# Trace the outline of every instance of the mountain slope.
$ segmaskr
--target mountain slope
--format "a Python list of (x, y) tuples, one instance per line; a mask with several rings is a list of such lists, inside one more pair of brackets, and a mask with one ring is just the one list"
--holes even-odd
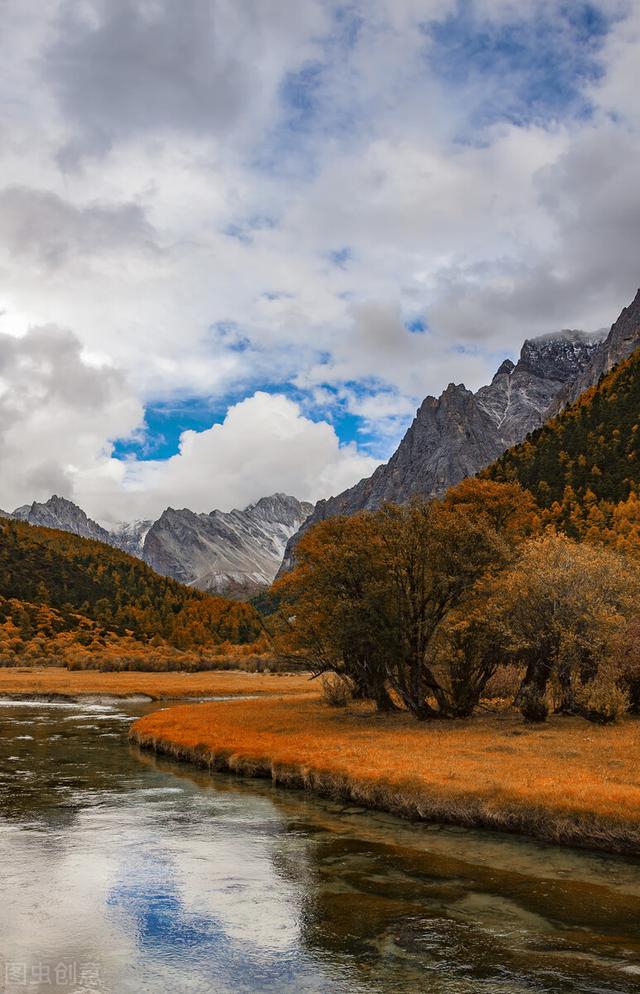
[(157, 571), (203, 590), (232, 593), (238, 596), (249, 596), (269, 585), (273, 580), (281, 561), (288, 539), (296, 532), (313, 509), (312, 505), (300, 502), (283, 494), (277, 494), (263, 499), (243, 510), (224, 512), (215, 510), (208, 514), (197, 514), (186, 509), (181, 510), (167, 509), (151, 527), (144, 541), (143, 558)]
[(578, 400), (566, 408), (555, 418), (533, 433), (526, 441), (503, 454), (483, 475), (498, 481), (517, 481), (532, 492), (540, 506), (547, 509), (557, 505), (557, 518), (571, 531), (570, 515), (573, 505), (592, 507), (603, 500), (613, 505), (625, 500), (640, 484), (640, 349), (621, 363), (595, 386), (582, 393)]
[(256, 616), (250, 606), (210, 596), (187, 588), (169, 578), (159, 576), (142, 562), (100, 542), (85, 539), (69, 533), (31, 525), (15, 520), (1, 520), (0, 525), (0, 624), (15, 615), (19, 619), (47, 609), (54, 612), (56, 631), (90, 627), (97, 634), (113, 633), (123, 636), (128, 633), (141, 642), (157, 638), (179, 648), (213, 645), (226, 640), (240, 642), (253, 640), (259, 632)]
[[(543, 423), (550, 405), (560, 390), (584, 372), (601, 343), (601, 338), (575, 330), (525, 341), (517, 365), (506, 359), (499, 368), (490, 384), (473, 393), (461, 385), (450, 384), (439, 398), (427, 397), (420, 407), (412, 424), (388, 463), (379, 467), (372, 475), (336, 497), (319, 502), (302, 530), (328, 517), (378, 508), (386, 501), (404, 503), (413, 496), (434, 497), (443, 494), (449, 487), (489, 465), (504, 451)], [(294, 535), (287, 546), (281, 570), (290, 568), (298, 535)]]
[(139, 558), (143, 558), (144, 542), (148, 533), (154, 522), (151, 520), (138, 520), (131, 522), (123, 522), (109, 531), (109, 542), (119, 549)]

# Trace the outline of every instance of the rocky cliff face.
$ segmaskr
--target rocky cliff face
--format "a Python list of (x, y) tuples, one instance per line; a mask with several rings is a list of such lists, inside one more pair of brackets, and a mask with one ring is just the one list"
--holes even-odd
[(139, 558), (143, 558), (144, 541), (149, 531), (153, 524), (153, 520), (137, 520), (132, 522), (123, 522), (111, 529), (109, 533), (110, 537), (110, 543), (131, 555)]
[[(577, 331), (564, 332), (525, 341), (517, 365), (507, 359), (499, 368), (490, 384), (473, 393), (461, 385), (450, 384), (439, 398), (429, 396), (423, 401), (412, 424), (389, 462), (376, 470), (373, 475), (338, 496), (320, 502), (303, 526), (303, 530), (328, 517), (379, 508), (386, 500), (402, 504), (415, 495), (429, 498), (438, 496), (465, 477), (474, 475), (544, 422), (554, 399), (562, 389), (584, 373), (601, 347), (602, 337)], [(288, 544), (280, 572), (291, 567), (298, 532)]]
[(25, 505), (13, 511), (12, 517), (30, 524), (62, 530), (87, 538), (113, 544), (110, 533), (97, 523), (88, 517), (83, 510), (69, 500), (53, 495), (46, 503), (34, 502), (30, 505)]
[(208, 514), (198, 514), (186, 509), (178, 510), (168, 508), (152, 526), (145, 538), (142, 558), (157, 571), (203, 590), (240, 596), (250, 596), (272, 583), (282, 559), (288, 540), (299, 529), (314, 507), (281, 493), (262, 499), (243, 510), (234, 510), (227, 513), (215, 510)]
[(618, 319), (612, 326), (607, 336), (593, 355), (591, 360), (579, 375), (567, 383), (554, 399), (546, 416), (552, 416), (577, 399), (584, 390), (597, 383), (602, 375), (609, 372), (616, 364), (630, 356), (640, 345), (640, 288), (632, 303), (623, 309)]

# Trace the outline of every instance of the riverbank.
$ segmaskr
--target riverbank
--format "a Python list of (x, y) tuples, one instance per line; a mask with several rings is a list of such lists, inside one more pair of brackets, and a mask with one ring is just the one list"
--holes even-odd
[(49, 697), (77, 697), (102, 695), (118, 697), (141, 696), (162, 700), (178, 698), (277, 694), (318, 695), (319, 689), (316, 682), (310, 682), (308, 674), (263, 674), (240, 671), (180, 672), (106, 672), (84, 670), (72, 671), (57, 667), (29, 668), (0, 668), (0, 696)]
[(413, 819), (516, 832), (554, 843), (591, 848), (614, 853), (640, 855), (640, 769), (636, 761), (640, 744), (640, 719), (628, 719), (618, 726), (595, 726), (578, 719), (557, 717), (540, 726), (527, 726), (514, 714), (481, 715), (468, 721), (419, 724), (406, 716), (377, 716), (360, 707), (334, 711), (315, 699), (294, 697), (268, 701), (248, 700), (176, 706), (146, 716), (132, 725), (131, 739), (141, 747), (219, 771), (254, 777), (267, 777), (278, 783)]

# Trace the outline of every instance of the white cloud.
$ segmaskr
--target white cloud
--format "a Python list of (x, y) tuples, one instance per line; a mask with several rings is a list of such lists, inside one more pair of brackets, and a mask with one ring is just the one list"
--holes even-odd
[(216, 507), (225, 510), (257, 500), (264, 495), (279, 491), (293, 494), (300, 499), (313, 500), (339, 492), (373, 471), (378, 461), (359, 453), (353, 444), (341, 445), (333, 428), (326, 422), (314, 422), (302, 414), (299, 405), (288, 398), (259, 391), (252, 396), (230, 407), (224, 422), (202, 432), (188, 431), (182, 434), (179, 454), (165, 461), (132, 462), (128, 464), (124, 482), (127, 497), (120, 496), (120, 505), (140, 500), (147, 514), (158, 515), (166, 506), (187, 507), (197, 511), (209, 511)]
[(122, 373), (114, 368), (92, 366), (83, 357), (79, 340), (70, 332), (54, 326), (35, 327), (23, 338), (0, 334), (0, 498), (0, 506), (8, 510), (27, 500), (46, 499), (54, 492), (69, 497), (76, 495), (77, 481), (83, 475), (99, 477), (110, 464), (109, 431), (113, 437), (129, 435), (142, 421), (143, 407), (130, 390)]
[(33, 267), (33, 272), (40, 273), (44, 270), (57, 269), (73, 262), (87, 268), (97, 259), (121, 253), (151, 254), (153, 258), (159, 250), (155, 242), (155, 233), (138, 204), (132, 203), (76, 206), (52, 192), (14, 186), (0, 191), (0, 237), (4, 251), (9, 257)]
[[(640, 41), (639, 0), (600, 0), (596, 7), (612, 20), (601, 50), (594, 41), (589, 56), (601, 73), (581, 72), (578, 46), (563, 9), (547, 0), (476, 0), (463, 15), (496, 28), (520, 17), (525, 31), (551, 24), (564, 67), (575, 68), (574, 86), (592, 112), (510, 117), (504, 109), (531, 67), (471, 69), (465, 82), (438, 70), (429, 21), (463, 14), (453, 0), (387, 0), (341, 5), (312, 0), (86, 0), (81, 4), (10, 0), (3, 7), (4, 50), (0, 128), (0, 308), (4, 327), (15, 337), (35, 324), (70, 328), (79, 340), (73, 376), (59, 363), (60, 377), (103, 377), (110, 399), (82, 418), (89, 425), (80, 442), (71, 432), (78, 406), (54, 389), (28, 413), (31, 384), (20, 402), (24, 424), (3, 442), (17, 466), (0, 504), (45, 495), (42, 487), (67, 484), (98, 513), (147, 514), (163, 500), (210, 507), (245, 503), (271, 488), (313, 497), (354, 482), (369, 464), (351, 449), (339, 450), (331, 425), (314, 426), (304, 416), (320, 398), (352, 413), (387, 446), (425, 393), (437, 393), (451, 380), (478, 387), (525, 337), (567, 326), (590, 329), (610, 324), (638, 286), (640, 125), (635, 79)], [(223, 440), (240, 436), (243, 405), (234, 405), (224, 426), (184, 439), (182, 453), (168, 464), (126, 465), (111, 458), (110, 441), (140, 424), (142, 405), (195, 397), (222, 407), (226, 398), (244, 395), (270, 426), (276, 400), (256, 391), (293, 383), (308, 394), (299, 411), (282, 416), (291, 431), (291, 465), (276, 445), (274, 475), (255, 452), (256, 475)], [(309, 474), (297, 449), (297, 431), (312, 441)], [(404, 325), (418, 316), (428, 323), (427, 334), (411, 334)], [(52, 430), (34, 428), (40, 407)], [(331, 255), (347, 249), (342, 266)], [(9, 362), (7, 377), (22, 378)]]
[(23, 338), (0, 334), (0, 463), (7, 468), (0, 479), (0, 507), (12, 511), (16, 505), (57, 494), (77, 501), (90, 515), (108, 523), (132, 517), (157, 516), (169, 505), (204, 511), (242, 506), (272, 492), (287, 492), (309, 501), (338, 492), (375, 469), (376, 461), (358, 452), (354, 445), (341, 445), (332, 427), (325, 421), (315, 422), (302, 415), (299, 405), (283, 396), (259, 392), (230, 408), (223, 422), (201, 432), (189, 431), (182, 434), (179, 453), (166, 461), (122, 461), (113, 457), (113, 438), (131, 436), (142, 427), (143, 409), (119, 369), (94, 365), (83, 356), (79, 340), (69, 331), (52, 326), (31, 329)]
[(255, 132), (264, 130), (277, 112), (277, 94), (282, 78), (283, 60), (292, 71), (318, 55), (314, 38), (326, 32), (329, 23), (321, 3), (314, 0), (181, 0), (181, 4), (132, 0), (90, 0), (82, 5), (64, 5), (57, 20), (55, 38), (46, 50), (45, 73), (70, 123), (75, 125), (74, 136), (62, 152), (63, 164), (75, 165), (86, 154), (101, 154), (117, 141), (142, 134), (212, 134), (225, 140), (255, 140)]

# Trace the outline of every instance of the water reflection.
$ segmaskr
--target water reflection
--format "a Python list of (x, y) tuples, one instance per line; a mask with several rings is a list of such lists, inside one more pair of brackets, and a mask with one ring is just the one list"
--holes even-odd
[[(6, 994), (78, 991), (84, 978), (86, 989), (117, 994), (148, 992), (372, 992), (506, 992), (629, 992), (637, 990), (640, 971), (640, 865), (537, 845), (509, 838), (450, 829), (429, 829), (280, 791), (268, 785), (216, 777), (137, 753), (125, 743), (129, 720), (154, 705), (93, 703), (78, 705), (0, 706), (0, 969), (7, 971)], [(53, 975), (58, 965), (75, 965), (76, 978)]]

